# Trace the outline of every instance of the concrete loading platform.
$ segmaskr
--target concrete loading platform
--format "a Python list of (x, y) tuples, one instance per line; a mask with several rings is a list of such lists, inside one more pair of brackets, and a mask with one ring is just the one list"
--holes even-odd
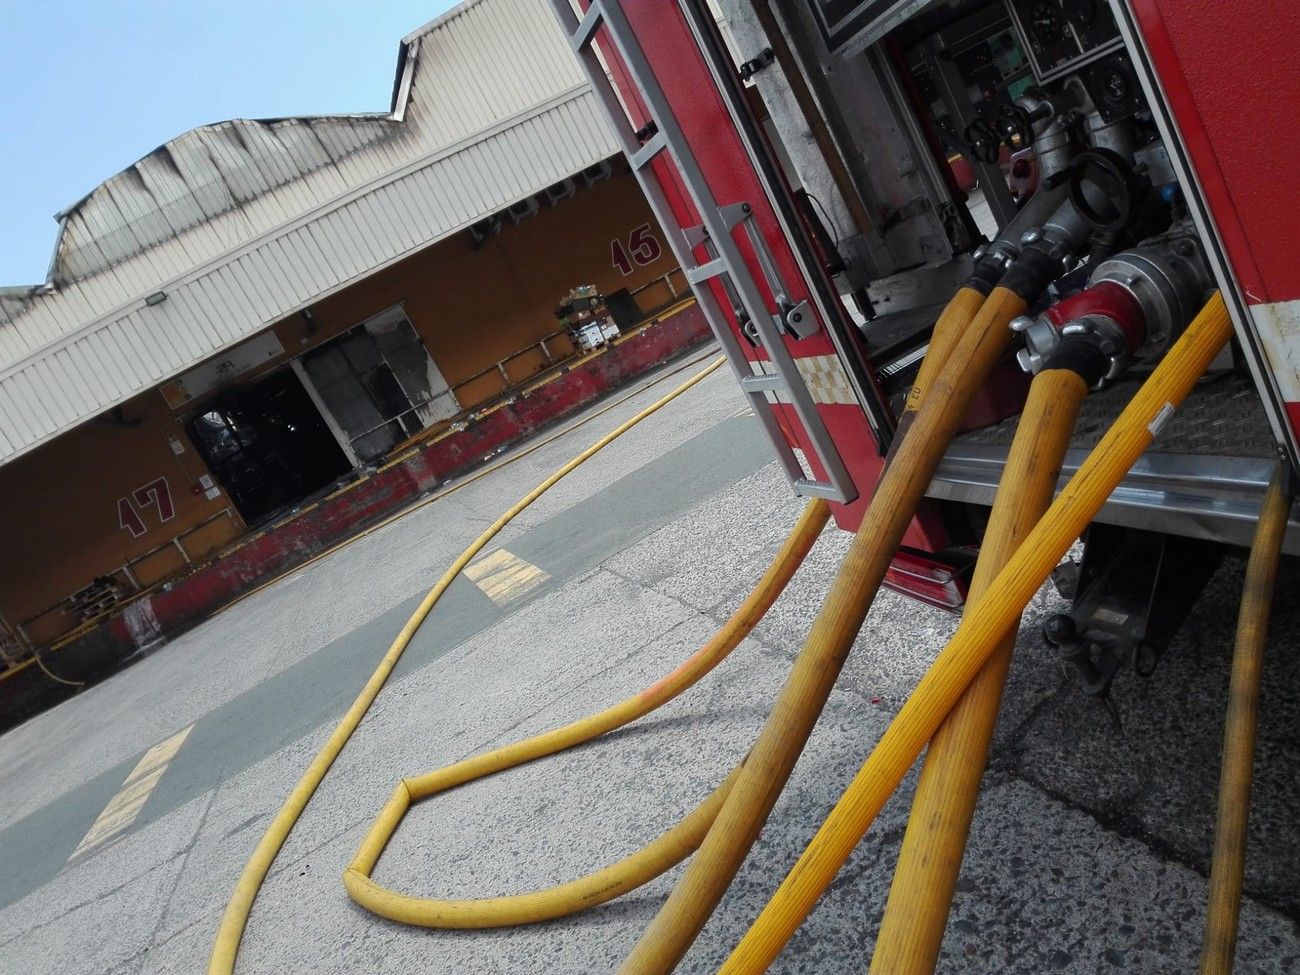
[[(348, 901), (338, 877), (396, 780), (585, 715), (649, 685), (707, 639), (764, 569), (800, 510), (728, 375), (719, 372), (615, 443), (509, 526), (433, 614), (290, 838), (255, 906), (240, 958), (240, 972), (431, 972), (592, 973), (612, 970), (653, 915), (676, 873), (594, 912), (537, 927), (465, 933), (408, 929), (372, 918)], [(202, 971), (229, 890), (274, 810), (429, 584), (484, 525), (563, 461), (659, 395), (663, 385), (633, 398), (604, 417), (246, 599), (135, 666), (0, 737), (0, 972), (175, 973)], [(1121, 681), (1114, 690), (1124, 729), (1079, 693), (1038, 637), (1039, 621), (1060, 604), (1045, 590), (1028, 610), (941, 963), (943, 973), (1191, 971), (1199, 950), (1224, 695), (1242, 563), (1227, 561), (1151, 682)], [(755, 736), (849, 538), (831, 527), (779, 602), (744, 645), (701, 685), (642, 722), (590, 745), (431, 800), (411, 812), (376, 874), (392, 887), (414, 893), (465, 896), (522, 891), (561, 881), (619, 857), (674, 823), (715, 785)], [(712, 973), (749, 924), (954, 626), (954, 618), (883, 592), (791, 783), (729, 895), (680, 970)], [(1238, 972), (1283, 973), (1300, 966), (1300, 856), (1293, 827), (1300, 809), (1300, 754), (1295, 747), (1299, 606), (1279, 598), (1268, 656)], [(865, 971), (908, 809), (898, 795), (773, 972)], [(1300, 582), (1285, 565), (1279, 593)]]

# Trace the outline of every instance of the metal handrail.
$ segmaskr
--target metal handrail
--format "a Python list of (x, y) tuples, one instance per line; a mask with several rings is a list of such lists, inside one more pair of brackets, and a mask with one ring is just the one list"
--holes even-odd
[[(548, 366), (576, 357), (577, 351), (560, 359), (552, 355), (546, 342), (567, 334), (568, 328), (561, 328), (544, 336), (536, 342), (518, 350), (450, 387), (449, 391), (454, 392), (475, 382), (495, 372), (499, 374), (504, 384), (502, 388), (506, 389), (520, 381), (510, 376), (506, 366), (510, 362), (532, 351), (540, 349)], [(671, 279), (675, 276), (681, 277), (683, 288), (687, 283), (680, 268), (674, 268), (628, 293), (633, 296), (655, 287), (663, 285), (668, 288), (670, 298), (666, 304), (670, 304), (680, 296), (679, 288)]]
[[(540, 349), (546, 358), (546, 365), (553, 366), (578, 356), (576, 352), (560, 358), (554, 356), (545, 343), (567, 333), (567, 329), (558, 329), (438, 394), (365, 432), (349, 440), (354, 441), (435, 400), (495, 372), (500, 373), (506, 390), (521, 380), (512, 379), (504, 367), (508, 363), (531, 351)], [(169, 548), (176, 548), (186, 566), (193, 566), (193, 559), (182, 543), (184, 539), (222, 517), (236, 518), (233, 508), (226, 507), (167, 541), (127, 561), (107, 575), (124, 577), (135, 590), (130, 596), (137, 596), (146, 589), (133, 570), (135, 566)], [(28, 633), (28, 627), (56, 611), (73, 609), (68, 603), (74, 594), (69, 594), (10, 628), (30, 655), (35, 652), (35, 645)], [(687, 291), (685, 275), (676, 267), (628, 293), (633, 296), (659, 286), (667, 286), (671, 298), (661, 307), (667, 307)], [(110, 613), (122, 604), (116, 604), (98, 615), (74, 623), (53, 640)], [(674, 277), (680, 279), (681, 285), (673, 281)], [(646, 317), (654, 317), (653, 309)]]
[[(129, 559), (119, 567), (106, 574), (111, 577), (121, 574), (134, 589), (134, 596), (145, 589), (132, 568), (144, 561), (170, 548), (176, 549), (186, 566), (193, 566), (193, 559), (184, 546), (183, 540), (223, 517), (228, 517), (234, 520), (236, 516), (233, 507), (227, 506), (181, 532), (169, 540)], [(68, 603), (79, 589), (49, 605), (11, 628), (29, 652), (34, 652), (34, 644), (27, 630), (35, 623), (56, 611), (74, 609)], [(69, 631), (86, 623), (90, 619), (77, 621), (63, 632)], [(113, 607), (97, 615), (102, 616), (118, 607), (116, 602)]]
[(559, 361), (551, 352), (547, 342), (566, 334), (568, 329), (559, 329), (544, 336), (536, 342), (518, 350), (489, 366), (449, 387), (453, 393), (495, 372), (499, 374), (507, 387), (517, 381), (509, 376), (506, 364), (534, 350), (540, 350), (549, 366)]

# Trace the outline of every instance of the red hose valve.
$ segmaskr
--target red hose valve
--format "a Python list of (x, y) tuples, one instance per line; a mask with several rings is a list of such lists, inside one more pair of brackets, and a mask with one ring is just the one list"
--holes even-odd
[(1103, 379), (1114, 379), (1134, 352), (1147, 341), (1146, 319), (1140, 304), (1130, 292), (1114, 282), (1103, 281), (1050, 307), (1037, 316), (1024, 316), (1013, 321), (1011, 327), (1025, 336), (1025, 348), (1018, 353), (1019, 362), (1025, 371), (1033, 373), (1040, 371), (1065, 334), (1090, 335), (1111, 363)]

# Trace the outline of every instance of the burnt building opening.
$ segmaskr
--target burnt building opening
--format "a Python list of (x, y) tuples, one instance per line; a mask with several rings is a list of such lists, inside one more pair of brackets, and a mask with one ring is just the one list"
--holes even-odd
[(380, 313), (303, 355), (295, 366), (339, 428), (357, 465), (382, 457), (395, 446), (420, 433), (429, 423), (454, 416), (460, 407), (400, 304)]
[(285, 368), (257, 382), (228, 391), (186, 422), (186, 430), (196, 447), (247, 523), (253, 524), (323, 488), (351, 470), (351, 465), (294, 371)]

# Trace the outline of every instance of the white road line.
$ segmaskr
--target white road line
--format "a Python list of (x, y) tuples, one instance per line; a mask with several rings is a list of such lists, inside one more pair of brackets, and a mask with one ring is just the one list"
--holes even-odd
[(133, 823), (172, 759), (179, 750), (193, 728), (192, 724), (168, 739), (150, 748), (128, 776), (120, 790), (109, 802), (69, 858), (69, 863), (101, 848), (124, 833)]
[(498, 550), (477, 560), (466, 567), (465, 574), (498, 606), (503, 607), (519, 599), (550, 578), (549, 573), (503, 549)]

